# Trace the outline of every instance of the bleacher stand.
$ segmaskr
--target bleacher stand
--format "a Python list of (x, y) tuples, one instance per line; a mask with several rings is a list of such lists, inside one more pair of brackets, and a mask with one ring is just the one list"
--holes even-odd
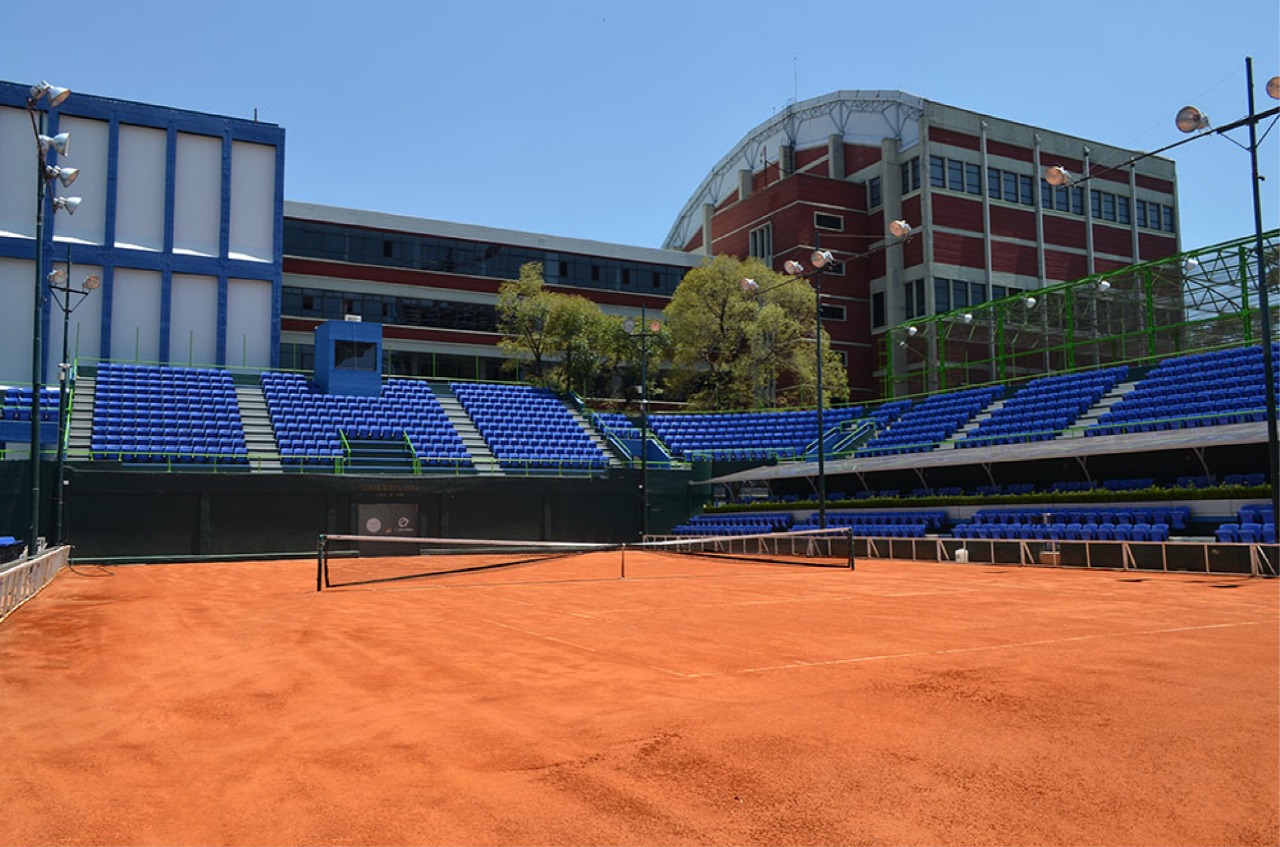
[(325, 394), (309, 379), (297, 373), (262, 372), (261, 381), (282, 461), (285, 465), (298, 465), (331, 463), (345, 454), (341, 436), (394, 441), (406, 440), (415, 457), (427, 466), (468, 467), (473, 463), (458, 433), (429, 385), (419, 380), (386, 379), (379, 396), (364, 396)]
[[(1262, 353), (1257, 347), (1240, 347), (1166, 359), (1148, 373), (1135, 387), (1085, 431), (1085, 435), (1106, 435), (1137, 432), (1150, 432), (1192, 427), (1263, 421), (1265, 417), (1265, 385)], [(1280, 344), (1273, 345), (1273, 357), (1280, 351)]]
[(94, 460), (113, 460), (128, 463), (163, 463), (247, 465), (247, 448), (232, 376), (226, 370), (104, 363), (98, 367), (95, 383), (93, 419), (90, 442)]
[[(684, 460), (707, 459), (715, 461), (766, 461), (772, 459), (799, 459), (804, 457), (817, 441), (816, 410), (682, 414), (670, 413), (650, 414), (650, 425), (676, 458)], [(862, 406), (829, 408), (824, 410), (823, 425), (827, 431), (863, 416)]]
[(1275, 516), (1271, 505), (1249, 504), (1239, 510), (1234, 521), (1222, 523), (1215, 531), (1215, 537), (1219, 542), (1234, 543), (1255, 543), (1273, 544), (1277, 543)]
[(502, 467), (533, 469), (602, 469), (608, 466), (608, 458), (558, 396), (548, 389), (523, 385), (453, 382), (451, 388)]
[(1032, 380), (1019, 390), (972, 431), (956, 442), (956, 446), (962, 448), (1052, 440), (1069, 427), (1128, 375), (1128, 368), (1123, 366), (1094, 371), (1050, 376)]
[[(849, 527), (854, 535), (862, 537), (920, 538), (942, 530), (946, 521), (946, 512), (941, 510), (915, 510), (911, 511), (876, 512), (838, 511), (826, 512), (827, 527)], [(795, 529), (810, 529), (818, 527), (820, 516), (815, 512), (797, 525)]]
[(692, 516), (688, 521), (673, 528), (672, 534), (679, 535), (716, 536), (751, 535), (777, 532), (785, 532), (793, 526), (793, 516), (789, 513), (778, 513), (760, 512), (739, 514), (705, 514)]
[(857, 451), (856, 455), (866, 457), (930, 451), (943, 441), (951, 437), (1005, 391), (1004, 386), (989, 386), (934, 395), (917, 404)]
[(956, 538), (989, 539), (1168, 541), (1172, 532), (1186, 530), (1190, 517), (1190, 508), (1169, 506), (1136, 508), (1108, 507), (1069, 509), (979, 509), (970, 522), (958, 524), (951, 531)]
[[(6, 387), (0, 397), (0, 419), (30, 421), (31, 411), (32, 388)], [(42, 388), (38, 408), (41, 421), (52, 422), (57, 420), (60, 402), (58, 388)]]

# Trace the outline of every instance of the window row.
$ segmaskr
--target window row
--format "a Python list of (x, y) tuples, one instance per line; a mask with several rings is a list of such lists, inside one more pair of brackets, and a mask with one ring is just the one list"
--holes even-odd
[(687, 269), (681, 267), (577, 255), (501, 244), (473, 242), (460, 239), (418, 234), (378, 231), (321, 222), (286, 219), (284, 233), (285, 255), (471, 275), (507, 280), (518, 278), (520, 267), (529, 262), (541, 262), (547, 283), (616, 290), (630, 289), (669, 294), (673, 292)]
[[(1038, 204), (1045, 209), (1084, 216), (1084, 188), (1080, 186), (1052, 186), (1042, 179), (1037, 180), (1031, 175), (995, 168), (987, 168), (986, 193), (991, 199), (1033, 207)], [(1090, 190), (1090, 213), (1093, 218), (1128, 225), (1135, 221), (1138, 227), (1175, 233), (1174, 209), (1171, 205), (1142, 201), (1133, 201), (1127, 196), (1096, 190)], [(930, 186), (982, 197), (981, 169), (978, 164), (939, 156), (930, 156)], [(903, 194), (920, 189), (918, 159), (914, 159), (902, 166)]]
[(342, 319), (347, 315), (357, 315), (370, 322), (471, 331), (497, 332), (497, 319), (495, 306), (487, 304), (403, 297), (368, 293), (341, 292), (286, 286), (282, 289), (282, 314), (286, 316), (325, 319)]
[[(941, 314), (964, 308), (972, 307), (1010, 296), (1019, 290), (1005, 286), (945, 278), (933, 278), (933, 313)], [(903, 320), (922, 317), (930, 313), (925, 279), (909, 280), (902, 285)], [(887, 320), (885, 292), (873, 292), (871, 307), (873, 328), (885, 327)]]

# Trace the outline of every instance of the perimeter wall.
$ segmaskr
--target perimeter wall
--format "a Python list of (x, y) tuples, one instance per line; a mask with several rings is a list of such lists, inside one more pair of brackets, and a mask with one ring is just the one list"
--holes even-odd
[[(177, 474), (78, 470), (68, 467), (66, 534), (76, 560), (148, 557), (195, 558), (314, 553), (319, 533), (361, 533), (360, 515), (389, 514), (408, 519), (400, 534), (505, 539), (616, 542), (638, 540), (641, 533), (640, 472), (614, 468), (605, 477), (430, 477), (285, 474)], [(695, 509), (689, 472), (649, 471), (651, 528), (665, 532)], [(26, 535), (30, 467), (24, 462), (0, 463), (0, 512), (5, 534)], [(52, 514), (44, 511), (41, 529), (52, 527)]]

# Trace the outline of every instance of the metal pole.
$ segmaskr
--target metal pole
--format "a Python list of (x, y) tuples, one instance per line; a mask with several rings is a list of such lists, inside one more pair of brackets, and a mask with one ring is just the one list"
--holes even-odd
[(645, 306), (641, 306), (641, 447), (641, 506), (642, 510), (641, 521), (642, 539), (649, 534), (649, 500), (647, 450), (648, 446), (648, 391), (647, 368), (647, 341), (649, 328)]
[(815, 346), (816, 350), (817, 412), (816, 416), (818, 435), (817, 449), (818, 453), (818, 497), (819, 529), (826, 529), (826, 490), (825, 467), (824, 389), (823, 380), (822, 317), (822, 270), (818, 269), (814, 276), (815, 300)]
[(1252, 58), (1246, 57), (1246, 72), (1249, 121), (1248, 125), (1252, 178), (1252, 192), (1254, 217), (1258, 299), (1261, 315), (1261, 341), (1263, 353), (1268, 451), (1268, 480), (1270, 485), (1273, 520), (1280, 526), (1280, 452), (1278, 445), (1276, 374), (1273, 360), (1272, 341), (1272, 330), (1264, 248), (1260, 186), (1262, 178), (1259, 173), (1258, 158), (1257, 120), (1254, 100)]
[(63, 295), (64, 299), (59, 305), (63, 312), (62, 354), (59, 365), (59, 385), (58, 438), (55, 480), (55, 489), (53, 493), (54, 513), (54, 527), (53, 536), (55, 544), (60, 546), (64, 542), (63, 525), (65, 452), (69, 410), (67, 402), (67, 395), (69, 379), (69, 317), (72, 310), (69, 298), (71, 293), (70, 284), (72, 273), (71, 248), (68, 244), (66, 266), (67, 280)]
[(41, 448), (40, 415), (40, 396), (42, 391), (43, 315), (44, 282), (43, 275), (44, 218), (46, 189), (45, 167), (46, 155), (38, 137), (44, 133), (44, 112), (38, 112), (38, 128), (36, 133), (37, 167), (34, 292), (32, 346), (32, 381), (30, 455), (30, 519), (28, 543), (28, 553), (33, 556), (37, 551), (40, 528), (40, 452)]

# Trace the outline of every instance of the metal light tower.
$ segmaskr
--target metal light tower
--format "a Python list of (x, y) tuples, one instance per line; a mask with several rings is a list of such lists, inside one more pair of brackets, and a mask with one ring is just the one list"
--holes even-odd
[[(42, 82), (30, 89), (26, 105), (36, 145), (36, 176), (35, 259), (32, 346), (32, 380), (30, 460), (31, 493), (28, 553), (33, 556), (39, 549), (40, 509), (40, 454), (41, 450), (40, 403), (43, 385), (43, 306), (45, 293), (44, 252), (44, 223), (49, 183), (56, 179), (66, 187), (78, 176), (78, 169), (57, 167), (49, 164), (48, 155), (51, 149), (58, 155), (66, 155), (69, 144), (69, 134), (63, 133), (50, 137), (44, 134), (46, 113), (38, 108), (41, 101), (47, 101), (46, 110), (59, 106), (71, 94), (68, 89)], [(53, 197), (49, 203), (54, 211), (62, 208), (72, 215), (82, 200), (78, 197)]]

